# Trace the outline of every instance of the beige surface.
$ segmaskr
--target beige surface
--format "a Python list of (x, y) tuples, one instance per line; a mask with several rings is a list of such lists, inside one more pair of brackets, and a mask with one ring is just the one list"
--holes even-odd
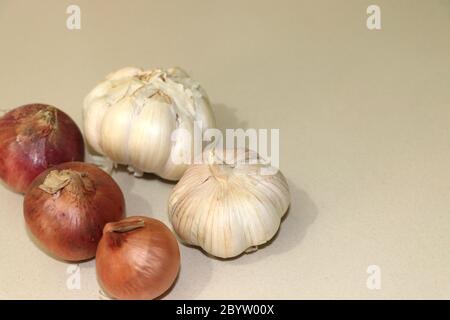
[[(204, 85), (210, 95), (221, 128), (281, 128), (281, 168), (290, 181), (293, 197), (292, 207), (276, 240), (261, 251), (226, 262), (210, 259), (195, 249), (182, 246), (182, 269), (177, 285), (165, 298), (450, 298), (450, 1), (198, 1), (16, 1), (0, 0), (0, 108), (8, 108), (30, 102), (47, 102), (63, 108), (81, 125), (81, 103), (84, 96), (105, 74), (123, 66), (163, 67), (182, 66)], [(49, 258), (30, 241), (25, 230), (21, 209), (22, 197), (0, 187), (0, 298), (32, 298), (95, 299), (99, 298), (93, 261), (81, 265), (81, 290), (67, 290), (67, 265)], [(129, 214), (146, 214), (166, 221), (166, 201), (172, 186), (153, 178), (136, 179), (124, 172), (113, 174), (126, 194)], [(82, 12), (82, 31), (70, 31), (65, 28), (66, 8), (71, 3), (80, 4)], [(370, 31), (365, 27), (366, 7), (374, 2), (382, 8), (382, 31)], [(379, 265), (382, 272), (382, 289), (374, 291), (366, 289), (366, 267), (373, 264)]]

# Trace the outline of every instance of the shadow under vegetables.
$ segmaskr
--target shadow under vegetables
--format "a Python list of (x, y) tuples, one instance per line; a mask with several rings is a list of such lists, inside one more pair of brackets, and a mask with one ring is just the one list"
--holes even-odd
[(163, 296), (159, 297), (159, 299), (179, 299), (177, 300), (193, 299), (197, 298), (203, 291), (206, 286), (210, 281), (213, 268), (213, 262), (200, 251), (187, 246), (179, 242), (179, 244), (181, 255), (181, 263), (180, 272), (177, 279), (170, 290), (166, 292)]
[[(227, 262), (238, 265), (250, 264), (264, 259), (269, 256), (285, 253), (299, 246), (306, 235), (309, 227), (315, 220), (318, 214), (317, 207), (305, 191), (297, 187), (293, 182), (288, 180), (291, 196), (291, 204), (285, 215), (283, 216), (279, 230), (273, 238), (265, 244), (258, 246), (258, 250), (248, 253), (243, 253), (235, 258), (224, 259), (213, 257), (212, 258), (226, 263)], [(206, 252), (204, 254), (209, 256)]]

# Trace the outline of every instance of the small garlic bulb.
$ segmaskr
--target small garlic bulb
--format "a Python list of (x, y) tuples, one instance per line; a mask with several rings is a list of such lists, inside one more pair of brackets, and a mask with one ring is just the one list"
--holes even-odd
[[(281, 219), (288, 209), (290, 202), (290, 195), (287, 181), (279, 170), (272, 174), (264, 174), (263, 170), (269, 167), (262, 164), (252, 164), (249, 160), (252, 154), (247, 151), (225, 151), (225, 153), (215, 153), (213, 161), (189, 167), (170, 195), (169, 202), (169, 216), (174, 229), (183, 242), (203, 248), (208, 253), (221, 258), (228, 258), (236, 256), (268, 241), (275, 235), (281, 223)], [(225, 155), (233, 153), (232, 162), (225, 160)]]
[[(97, 152), (106, 157), (115, 163), (128, 165), (131, 170), (137, 175), (147, 172), (154, 173), (165, 179), (178, 180), (187, 168), (189, 163), (195, 157), (192, 138), (196, 129), (203, 129), (199, 132), (215, 127), (215, 120), (206, 94), (199, 84), (191, 79), (185, 72), (178, 68), (144, 71), (137, 68), (128, 67), (107, 75), (106, 80), (97, 85), (85, 98), (83, 111), (85, 136), (90, 146)], [(172, 136), (177, 129), (181, 129), (190, 134), (190, 137), (185, 135)]]

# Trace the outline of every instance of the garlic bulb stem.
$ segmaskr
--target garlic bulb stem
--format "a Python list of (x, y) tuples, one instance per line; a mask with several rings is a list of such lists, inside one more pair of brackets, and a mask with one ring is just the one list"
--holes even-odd
[(210, 164), (209, 166), (209, 170), (210, 170), (213, 177), (221, 181), (226, 181), (231, 170), (226, 167), (226, 165)]

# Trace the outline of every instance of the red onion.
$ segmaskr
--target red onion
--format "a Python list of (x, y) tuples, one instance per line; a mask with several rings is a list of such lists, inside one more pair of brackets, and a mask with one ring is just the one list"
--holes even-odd
[(96, 262), (97, 276), (100, 284), (107, 294), (114, 298), (121, 299), (153, 299), (160, 296), (170, 288), (176, 279), (180, 266), (180, 256), (178, 244), (172, 232), (160, 221), (145, 217), (138, 216), (127, 218), (118, 222), (108, 223), (103, 230), (103, 236), (97, 248)]
[(35, 177), (48, 168), (54, 165), (70, 161), (82, 161), (84, 157), (84, 143), (80, 130), (72, 119), (62, 111), (52, 106), (41, 104), (29, 104), (15, 109), (5, 114), (0, 120), (0, 177), (9, 187), (18, 192), (24, 193)]
[(107, 222), (118, 221), (124, 217), (125, 201), (122, 193), (119, 187), (109, 175), (94, 165), (78, 162), (69, 162), (52, 167), (41, 174), (34, 180), (25, 196), (24, 203), (24, 216), (29, 229), (43, 247), (51, 254), (61, 259), (71, 261), (80, 261), (94, 257), (98, 243), (102, 236), (102, 231)]

